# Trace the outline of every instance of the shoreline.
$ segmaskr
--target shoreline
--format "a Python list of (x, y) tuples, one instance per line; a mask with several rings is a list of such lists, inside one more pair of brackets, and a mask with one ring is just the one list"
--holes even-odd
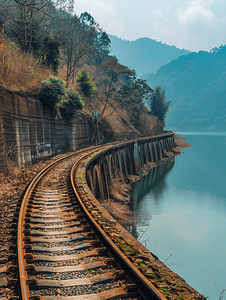
[(186, 138), (180, 135), (175, 134), (174, 136), (175, 144), (175, 148), (173, 148), (173, 149), (175, 156), (177, 156), (181, 154), (182, 153), (181, 150), (185, 148), (187, 148), (191, 146), (191, 144), (185, 141), (186, 139)]

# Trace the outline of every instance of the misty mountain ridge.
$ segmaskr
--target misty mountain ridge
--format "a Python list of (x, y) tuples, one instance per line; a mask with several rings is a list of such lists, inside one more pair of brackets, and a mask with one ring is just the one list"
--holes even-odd
[(226, 131), (226, 45), (213, 49), (209, 52), (205, 51), (193, 52), (180, 57), (161, 67), (156, 74), (150, 74), (145, 77), (148, 84), (152, 87), (159, 85), (165, 87), (167, 100), (172, 101), (169, 113), (166, 119), (167, 127), (173, 130), (211, 130)]
[(111, 41), (111, 49), (112, 47), (111, 55), (115, 55), (119, 60), (123, 64), (136, 71), (137, 76), (140, 77), (145, 74), (150, 73), (155, 73), (163, 65), (167, 64), (173, 60), (178, 58), (179, 56), (188, 54), (191, 52), (184, 49), (180, 49), (174, 46), (170, 46), (168, 45), (146, 37), (140, 38), (134, 41), (125, 40), (112, 35), (108, 35)]

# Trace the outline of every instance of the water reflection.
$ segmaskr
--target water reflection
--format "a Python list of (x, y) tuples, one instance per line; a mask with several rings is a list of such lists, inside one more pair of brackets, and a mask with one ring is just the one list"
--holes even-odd
[(150, 173), (146, 176), (144, 176), (141, 180), (137, 182), (132, 185), (132, 193), (131, 191), (132, 200), (130, 206), (131, 211), (134, 212), (133, 225), (125, 228), (135, 237), (138, 238), (137, 226), (147, 226), (152, 218), (152, 213), (149, 206), (145, 206), (143, 210), (142, 205), (142, 200), (148, 193), (153, 200), (153, 204), (157, 207), (161, 202), (163, 198), (164, 193), (167, 187), (166, 178), (166, 174), (168, 174), (173, 167), (175, 163), (175, 159), (173, 158), (156, 167), (151, 169)]
[(144, 182), (139, 182), (135, 186), (136, 197), (131, 209), (138, 213), (137, 224), (129, 229), (132, 234), (140, 237), (139, 241), (163, 262), (170, 256), (166, 264), (176, 273), (186, 280), (186, 282), (198, 291), (213, 300), (219, 299), (220, 290), (217, 286), (224, 288), (226, 284), (226, 238), (226, 160), (225, 156), (226, 146), (226, 133), (211, 133), (205, 134), (196, 133), (187, 136), (187, 140), (192, 146), (183, 150), (184, 153), (176, 158), (174, 166), (168, 172), (163, 171), (161, 176), (153, 172), (152, 176), (156, 180), (150, 179), (150, 186), (148, 179), (144, 178)]

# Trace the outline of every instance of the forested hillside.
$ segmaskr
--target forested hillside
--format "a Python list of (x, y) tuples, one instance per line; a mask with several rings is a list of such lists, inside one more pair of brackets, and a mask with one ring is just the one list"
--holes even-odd
[[(71, 118), (80, 113), (85, 114), (93, 124), (98, 124), (100, 134), (111, 137), (115, 135), (130, 138), (141, 135), (149, 135), (157, 132), (157, 121), (144, 105), (142, 101), (145, 96), (145, 83), (135, 77), (135, 73), (122, 63), (119, 63), (117, 58), (109, 55), (111, 42), (107, 34), (89, 13), (85, 12), (78, 16), (74, 14), (73, 1), (66, 2), (59, 0), (54, 1), (42, 0), (23, 1), (11, 0), (6, 1), (0, 0), (0, 83), (4, 88), (17, 93), (37, 98), (52, 109), (55, 118), (62, 118), (69, 122)], [(98, 119), (93, 116), (94, 111), (98, 111)], [(158, 130), (162, 130), (162, 126), (158, 126)]]
[(129, 68), (134, 69), (139, 77), (144, 74), (149, 73), (155, 73), (161, 66), (166, 64), (182, 55), (187, 55), (190, 51), (183, 49), (179, 49), (174, 46), (170, 46), (152, 39), (148, 38), (140, 38), (134, 41), (124, 40), (115, 36), (109, 35), (111, 42), (111, 54), (117, 57), (121, 63), (126, 64)]
[(226, 46), (222, 46), (209, 52), (201, 51), (197, 53), (191, 53), (185, 56), (181, 56), (168, 64), (161, 67), (156, 74), (149, 74), (146, 78), (148, 83), (153, 87), (160, 85), (165, 87), (166, 91), (166, 96), (168, 100), (172, 101), (169, 114), (167, 118), (167, 127), (176, 130), (215, 130), (226, 131)]

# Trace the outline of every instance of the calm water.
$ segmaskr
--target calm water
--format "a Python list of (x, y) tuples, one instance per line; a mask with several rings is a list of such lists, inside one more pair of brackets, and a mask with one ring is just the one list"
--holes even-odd
[[(137, 226), (129, 229), (143, 244), (162, 261), (170, 268), (181, 276), (193, 287), (211, 300), (218, 300), (221, 291), (215, 284), (222, 288), (226, 288), (226, 133), (182, 133), (177, 134), (183, 135), (192, 146), (183, 150), (182, 154), (175, 158), (175, 162), (170, 162), (162, 168), (154, 171), (141, 182), (137, 183), (133, 191), (134, 202), (131, 209), (137, 212)], [(222, 299), (226, 299), (226, 295)]]

